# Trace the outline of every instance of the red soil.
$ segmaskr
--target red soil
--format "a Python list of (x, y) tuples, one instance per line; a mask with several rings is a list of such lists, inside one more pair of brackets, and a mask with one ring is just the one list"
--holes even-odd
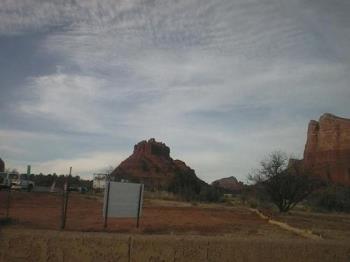
[[(193, 206), (188, 203), (175, 202), (151, 200), (146, 199), (143, 209), (143, 213), (140, 222), (140, 228), (136, 230), (136, 219), (109, 219), (107, 231), (118, 232), (132, 232), (136, 233), (140, 232), (147, 233), (182, 234), (186, 233), (195, 234), (216, 235), (231, 234), (263, 236), (268, 232), (277, 234), (288, 235), (288, 233), (280, 232), (271, 226), (247, 209), (238, 207), (228, 207), (216, 205), (205, 205)], [(15, 227), (19, 227), (43, 229), (59, 229), (61, 216), (62, 195), (49, 193), (39, 193), (11, 192), (10, 216), (15, 222)], [(103, 231), (102, 203), (102, 198), (100, 197), (70, 193), (67, 216), (66, 230), (87, 231)], [(7, 192), (0, 192), (0, 218), (5, 216), (5, 206)]]

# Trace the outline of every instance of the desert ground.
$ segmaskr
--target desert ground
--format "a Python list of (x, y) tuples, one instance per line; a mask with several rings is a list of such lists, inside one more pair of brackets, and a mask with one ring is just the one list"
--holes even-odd
[[(257, 236), (263, 237), (268, 235), (280, 238), (295, 238), (296, 236), (270, 225), (246, 208), (240, 207), (231, 207), (223, 205), (213, 204), (201, 204), (172, 201), (149, 199), (144, 200), (142, 215), (140, 219), (140, 227), (136, 229), (136, 219), (108, 219), (108, 225), (107, 229), (102, 228), (104, 222), (102, 214), (103, 199), (102, 196), (87, 195), (76, 193), (70, 193), (69, 197), (67, 215), (66, 230), (71, 231), (103, 231), (125, 233), (170, 234), (213, 235)], [(49, 229), (54, 230), (60, 228), (61, 215), (62, 197), (59, 193), (18, 192), (11, 192), (10, 201), (9, 217), (14, 220), (11, 227), (19, 228), (42, 229)], [(0, 216), (5, 216), (5, 204), (7, 200), (7, 192), (0, 192)]]
[[(107, 229), (103, 229), (102, 204), (102, 196), (94, 195), (71, 193), (69, 198), (66, 227), (64, 231), (60, 231), (62, 195), (57, 193), (21, 192), (11, 192), (9, 215), (11, 219), (10, 224), (0, 224), (0, 261), (192, 261), (350, 261), (350, 215), (313, 213), (299, 210), (284, 215), (272, 214), (271, 218), (319, 235), (320, 239), (314, 240), (272, 224), (248, 207), (237, 204), (213, 204), (193, 203), (145, 198), (139, 229), (136, 227), (136, 219), (109, 219)], [(0, 191), (0, 218), (5, 218), (6, 212), (7, 192)]]
[[(275, 239), (296, 239), (302, 237), (293, 233), (270, 224), (248, 208), (242, 205), (212, 204), (193, 203), (153, 199), (145, 199), (139, 228), (136, 228), (136, 219), (108, 219), (108, 227), (104, 229), (102, 211), (103, 200), (102, 196), (96, 195), (81, 194), (72, 192), (69, 196), (66, 226), (66, 231), (98, 232), (102, 231), (123, 233), (150, 234), (200, 235), (217, 236), (252, 237)], [(60, 230), (62, 197), (59, 193), (19, 192), (11, 192), (10, 201), (9, 216), (12, 220), (11, 225), (6, 225), (11, 228)], [(282, 214), (274, 213), (271, 218), (301, 229), (310, 230), (324, 239), (350, 241), (350, 215), (334, 213), (317, 213), (305, 211), (293, 211), (288, 214)], [(0, 191), (0, 217), (5, 217), (6, 213), (7, 192)]]

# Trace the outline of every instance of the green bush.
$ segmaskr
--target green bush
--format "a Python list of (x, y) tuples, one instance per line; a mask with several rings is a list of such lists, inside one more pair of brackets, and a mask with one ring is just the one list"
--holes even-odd
[(257, 208), (258, 206), (258, 202), (254, 200), (250, 200), (249, 202), (249, 206), (252, 208)]
[(3, 226), (15, 224), (15, 220), (14, 220), (11, 218), (0, 218), (0, 225)]
[(328, 186), (318, 191), (311, 195), (307, 202), (310, 206), (318, 210), (344, 212), (350, 212), (350, 187), (341, 186), (337, 185), (328, 185)]
[(176, 173), (172, 182), (168, 187), (168, 191), (180, 196), (182, 200), (189, 201), (197, 201), (214, 202), (218, 202), (222, 197), (222, 192), (218, 189), (207, 184), (201, 180), (197, 178), (194, 172), (186, 172), (180, 171)]

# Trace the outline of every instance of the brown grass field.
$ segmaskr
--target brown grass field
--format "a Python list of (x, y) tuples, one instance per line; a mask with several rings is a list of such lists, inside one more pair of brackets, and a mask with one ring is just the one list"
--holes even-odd
[[(140, 227), (136, 229), (136, 219), (109, 219), (108, 228), (103, 229), (102, 206), (102, 197), (94, 195), (71, 193), (69, 198), (66, 229), (60, 232), (62, 195), (58, 194), (33, 192), (11, 192), (9, 215), (11, 219), (9, 224), (0, 223), (0, 261), (139, 261), (278, 261), (284, 262), (305, 261), (350, 261), (350, 215), (342, 214), (325, 214), (300, 211), (294, 211), (289, 214), (270, 214), (272, 219), (287, 223), (292, 226), (309, 230), (323, 237), (319, 240), (314, 240), (268, 223), (268, 219), (262, 219), (257, 213), (242, 205), (212, 204), (193, 203), (145, 198), (143, 212), (140, 222)], [(0, 191), (0, 219), (5, 218), (6, 212), (7, 192)]]
[[(289, 238), (295, 236), (278, 229), (270, 225), (247, 209), (242, 207), (228, 207), (224, 205), (204, 204), (198, 205), (182, 202), (149, 199), (145, 199), (139, 229), (136, 229), (136, 219), (113, 219), (109, 218), (106, 231), (113, 232), (132, 233), (159, 234), (180, 234), (203, 235), (224, 235), (257, 236), (275, 235), (276, 237)], [(11, 192), (9, 216), (15, 223), (10, 227), (37, 229), (59, 229), (60, 225), (61, 214), (62, 196), (58, 194), (43, 193)], [(70, 193), (69, 198), (67, 215), (66, 230), (71, 231), (105, 231), (103, 227), (102, 206), (102, 196), (84, 195), (76, 193)], [(7, 197), (7, 192), (0, 192), (0, 216), (5, 217), (5, 205)]]
[[(149, 199), (145, 199), (139, 228), (136, 229), (136, 219), (109, 219), (107, 229), (103, 229), (102, 204), (102, 197), (100, 196), (70, 193), (68, 207), (66, 227), (66, 231), (78, 231), (89, 232), (102, 231), (126, 233), (193, 235), (205, 235), (285, 239), (293, 239), (301, 237), (268, 223), (246, 207), (242, 206), (230, 206), (223, 204), (194, 204), (183, 202)], [(30, 192), (11, 192), (9, 215), (13, 222), (9, 227), (14, 228), (59, 230), (60, 226), (62, 198), (61, 194)], [(274, 219), (287, 223), (292, 226), (304, 229), (309, 229), (326, 239), (339, 240), (350, 240), (350, 215), (342, 214), (326, 214), (296, 211), (285, 215), (274, 215)], [(7, 192), (0, 191), (0, 217), (5, 217)]]

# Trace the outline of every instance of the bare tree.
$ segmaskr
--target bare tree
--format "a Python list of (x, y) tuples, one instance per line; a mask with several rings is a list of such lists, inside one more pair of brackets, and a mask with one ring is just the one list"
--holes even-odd
[(115, 168), (111, 165), (110, 165), (103, 170), (105, 171), (103, 171), (106, 175), (107, 180), (111, 180), (111, 175), (113, 172)]
[(14, 168), (13, 169), (9, 168), (6, 168), (5, 171), (7, 173), (15, 174), (19, 174), (18, 170)]
[(285, 153), (278, 151), (270, 154), (268, 158), (261, 162), (261, 167), (254, 174), (249, 176), (249, 180), (253, 181), (255, 184), (260, 186), (266, 192), (270, 199), (278, 208), (280, 212), (287, 212), (297, 204), (303, 200), (315, 190), (319, 185), (318, 181), (306, 171), (294, 164), (292, 165), (288, 165), (288, 159)]

